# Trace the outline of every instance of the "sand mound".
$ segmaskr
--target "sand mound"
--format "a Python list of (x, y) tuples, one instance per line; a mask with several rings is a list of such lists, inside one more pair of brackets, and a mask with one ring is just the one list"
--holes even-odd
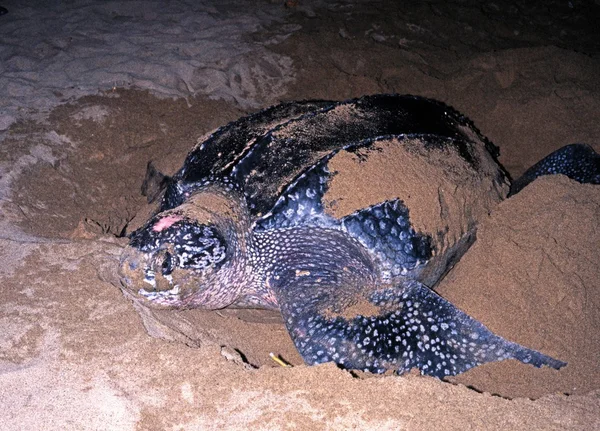
[(568, 366), (559, 372), (550, 369), (538, 370), (512, 361), (482, 366), (452, 380), (484, 391), (514, 397), (519, 396), (536, 397), (549, 393), (585, 393), (599, 387), (598, 358), (600, 354), (600, 336), (597, 330), (600, 324), (600, 289), (598, 289), (600, 253), (600, 231), (597, 221), (600, 216), (600, 189), (596, 186), (579, 184), (562, 176), (540, 178), (515, 196), (503, 202), (487, 221), (480, 226), (475, 244), (438, 287), (439, 293), (477, 318), (481, 319), (495, 332), (509, 339), (568, 362)]

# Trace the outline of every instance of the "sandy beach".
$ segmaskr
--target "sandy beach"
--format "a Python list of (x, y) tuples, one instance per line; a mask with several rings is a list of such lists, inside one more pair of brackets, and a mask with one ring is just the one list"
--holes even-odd
[[(313, 99), (341, 100), (376, 93), (416, 94), (444, 101), (470, 118), (481, 132), (500, 148), (500, 161), (514, 179), (545, 155), (568, 143), (583, 142), (600, 152), (600, 43), (595, 26), (600, 10), (598, 1), (502, 2), (284, 1), (84, 1), (76, 2), (2, 1), (8, 13), (0, 16), (0, 358), (0, 430), (349, 430), (590, 430), (600, 429), (600, 188), (560, 176), (540, 178), (517, 195), (499, 204), (478, 227), (477, 241), (436, 288), (438, 293), (503, 337), (568, 362), (563, 370), (537, 369), (513, 360), (483, 365), (445, 382), (418, 374), (378, 376), (341, 370), (332, 364), (304, 366), (277, 313), (257, 310), (152, 311), (134, 306), (120, 291), (116, 267), (128, 233), (155, 210), (139, 192), (149, 160), (165, 174), (174, 174), (199, 138), (238, 117), (283, 101)], [(294, 366), (282, 368), (268, 357), (272, 351)]]

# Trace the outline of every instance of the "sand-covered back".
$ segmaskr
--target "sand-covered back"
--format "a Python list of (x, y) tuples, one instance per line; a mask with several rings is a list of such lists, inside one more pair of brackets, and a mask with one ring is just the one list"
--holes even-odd
[[(561, 177), (543, 178), (493, 208), (480, 224), (475, 244), (437, 288), (440, 294), (502, 336), (568, 362), (563, 370), (538, 369), (513, 361), (483, 365), (447, 382), (414, 375), (381, 377), (343, 371), (330, 364), (304, 367), (275, 311), (185, 311), (174, 315), (137, 311), (115, 284), (118, 258), (127, 240), (120, 236), (143, 221), (151, 209), (140, 192), (149, 159), (165, 174), (175, 173), (200, 136), (244, 114), (287, 99), (344, 99), (372, 93), (396, 92), (434, 97), (457, 108), (500, 148), (500, 161), (514, 177), (540, 158), (566, 143), (586, 142), (600, 151), (599, 43), (593, 27), (600, 8), (595, 2), (425, 2), (414, 4), (391, 2), (168, 2), (97, 2), (91, 0), (67, 4), (3, 2), (9, 13), (0, 17), (0, 301), (0, 430), (257, 429), (495, 429), (592, 430), (600, 427), (599, 313), (600, 303), (600, 189)], [(282, 368), (268, 357), (271, 351), (295, 366)]]

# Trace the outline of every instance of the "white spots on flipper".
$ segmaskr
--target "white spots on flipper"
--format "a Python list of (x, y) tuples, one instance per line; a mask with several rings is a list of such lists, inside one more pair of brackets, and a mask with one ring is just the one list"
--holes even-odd
[[(407, 292), (399, 296), (396, 289), (381, 290), (372, 295), (370, 301), (383, 309), (393, 309), (375, 316), (358, 316), (352, 319), (332, 318), (317, 313), (311, 315), (311, 322), (294, 319), (295, 329), (299, 322), (303, 329), (294, 333), (294, 340), (308, 364), (320, 363), (326, 357), (348, 368), (359, 369), (379, 373), (391, 368), (402, 374), (415, 366), (423, 373), (441, 378), (458, 374), (483, 363), (513, 358), (539, 366), (543, 364), (555, 366), (554, 360), (539, 353), (507, 341), (492, 333), (481, 324), (418, 283), (408, 283)], [(306, 316), (307, 309), (300, 307), (296, 312)], [(327, 355), (317, 353), (326, 350)]]
[(429, 236), (416, 232), (411, 225), (408, 209), (401, 200), (395, 199), (377, 204), (357, 211), (343, 218), (341, 222), (344, 230), (350, 235), (355, 238), (376, 257), (384, 280), (389, 280), (398, 276), (407, 276), (417, 268), (427, 263), (432, 254), (431, 241)]
[(333, 151), (303, 173), (295, 179), (279, 197), (272, 210), (255, 222), (256, 230), (261, 231), (278, 228), (297, 226), (318, 226), (330, 228), (334, 228), (340, 225), (338, 221), (323, 212), (322, 198), (327, 189), (330, 173), (327, 167), (327, 161), (338, 151)]

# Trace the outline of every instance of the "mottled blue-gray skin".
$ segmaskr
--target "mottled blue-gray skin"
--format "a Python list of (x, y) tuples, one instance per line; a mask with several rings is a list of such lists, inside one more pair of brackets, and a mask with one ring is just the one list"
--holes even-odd
[(600, 155), (595, 152), (590, 146), (582, 144), (571, 144), (563, 147), (555, 151), (531, 167), (519, 178), (511, 184), (509, 196), (516, 194), (538, 177), (545, 175), (562, 174), (583, 183), (596, 184), (600, 184)]
[[(203, 308), (246, 307), (279, 309), (295, 345), (308, 365), (332, 361), (347, 369), (358, 369), (379, 373), (392, 370), (402, 373), (416, 367), (423, 373), (441, 378), (458, 374), (480, 364), (512, 358), (538, 367), (545, 365), (558, 369), (567, 364), (497, 336), (430, 289), (461, 255), (455, 250), (440, 251), (432, 234), (414, 231), (409, 210), (401, 198), (380, 202), (338, 219), (325, 211), (323, 199), (333, 175), (328, 163), (337, 152), (374, 148), (379, 141), (391, 139), (399, 144), (417, 138), (426, 146), (455, 152), (475, 170), (479, 169), (478, 148), (495, 160), (497, 150), (461, 114), (438, 102), (414, 96), (378, 95), (342, 102), (319, 101), (297, 102), (278, 105), (224, 126), (191, 151), (180, 171), (167, 180), (159, 211), (145, 225), (133, 233), (122, 258), (120, 271), (124, 292), (151, 306), (178, 308)], [(598, 165), (574, 175), (580, 182), (597, 181)], [(568, 158), (554, 157), (552, 173), (560, 172), (560, 163), (570, 167)], [(349, 117), (331, 119), (333, 111), (351, 107)], [(499, 164), (491, 179), (500, 183), (507, 178)], [(378, 184), (364, 184), (367, 189)], [(549, 172), (541, 170), (533, 176)]]

